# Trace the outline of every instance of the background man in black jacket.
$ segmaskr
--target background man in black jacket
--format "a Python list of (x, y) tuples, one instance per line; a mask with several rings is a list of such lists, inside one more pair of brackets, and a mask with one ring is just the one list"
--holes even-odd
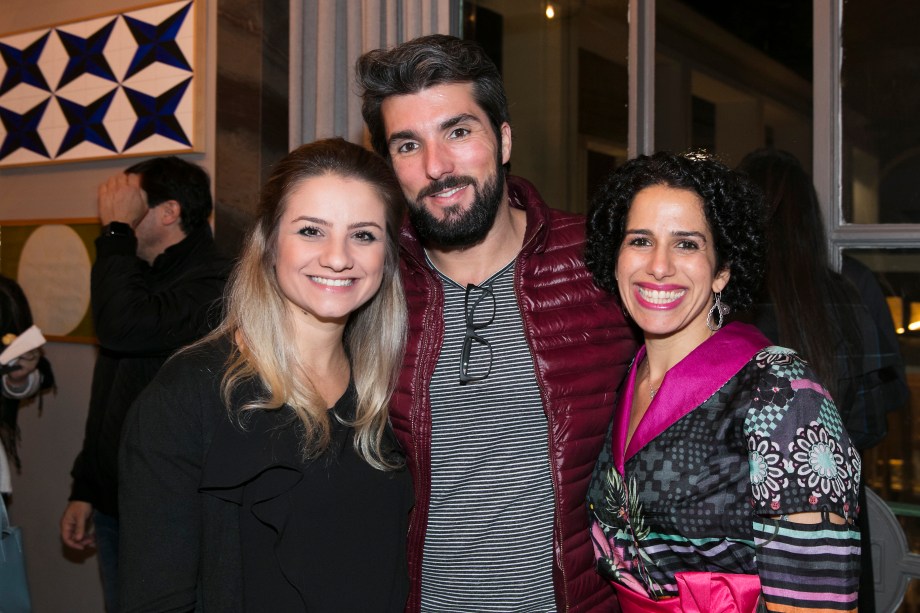
[(212, 208), (209, 177), (202, 168), (172, 156), (143, 161), (99, 186), (98, 202), (102, 233), (96, 240), (97, 255), (91, 274), (91, 301), (95, 329), (100, 345), (93, 377), (89, 412), (82, 449), (74, 464), (72, 495), (61, 520), (61, 538), (67, 546), (80, 550), (95, 546), (98, 554), (107, 611), (114, 612), (117, 605), (117, 459), (121, 428), (130, 405), (173, 351), (202, 337), (220, 319), (217, 307), (229, 269), (229, 261), (217, 254), (208, 221)]

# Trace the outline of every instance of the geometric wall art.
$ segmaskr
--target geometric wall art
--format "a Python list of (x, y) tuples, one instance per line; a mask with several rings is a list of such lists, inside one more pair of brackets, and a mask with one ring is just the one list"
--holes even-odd
[(0, 37), (0, 167), (162, 153), (195, 152), (200, 146), (195, 107), (201, 80), (197, 72), (198, 54), (195, 0), (181, 0), (116, 14)]

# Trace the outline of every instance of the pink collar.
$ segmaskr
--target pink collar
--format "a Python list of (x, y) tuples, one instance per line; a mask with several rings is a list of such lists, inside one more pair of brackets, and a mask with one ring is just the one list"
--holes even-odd
[(624, 450), (637, 374), (637, 366), (642, 363), (645, 353), (645, 346), (640, 347), (618, 399), (614, 418), (612, 448), (614, 462), (618, 471), (623, 475), (625, 462), (670, 426), (704, 402), (723, 386), (759, 351), (772, 344), (756, 327), (732, 321), (697, 347), (686, 357), (667, 372), (655, 396), (630, 441), (628, 449)]

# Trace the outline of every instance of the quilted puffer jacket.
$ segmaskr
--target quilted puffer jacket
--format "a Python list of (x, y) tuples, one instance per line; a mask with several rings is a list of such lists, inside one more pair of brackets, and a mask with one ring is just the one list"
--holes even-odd
[[(585, 501), (588, 482), (611, 420), (616, 392), (636, 348), (635, 338), (625, 319), (618, 300), (595, 286), (583, 260), (585, 226), (584, 217), (548, 208), (531, 183), (516, 177), (508, 177), (510, 205), (527, 211), (525, 241), (515, 264), (514, 277), (517, 296), (548, 423), (552, 477), (555, 496), (554, 563), (553, 572), (557, 611), (617, 611), (613, 589), (594, 571), (594, 556), (589, 537)], [(410, 523), (408, 540), (411, 589), (406, 611), (419, 611), (422, 559), (430, 496), (431, 419), (429, 385), (443, 342), (443, 290), (441, 280), (425, 263), (423, 248), (408, 221), (401, 231), (402, 274), (409, 305), (409, 330), (405, 362), (391, 403), (391, 420), (414, 478), (416, 502)]]

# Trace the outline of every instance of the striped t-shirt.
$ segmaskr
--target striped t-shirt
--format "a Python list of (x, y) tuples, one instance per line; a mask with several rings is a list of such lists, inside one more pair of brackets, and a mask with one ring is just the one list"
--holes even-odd
[[(516, 611), (543, 612), (555, 610), (552, 577), (554, 499), (548, 452), (548, 426), (513, 286), (513, 262), (482, 284), (494, 295), (494, 319), (489, 322), (493, 309), (491, 299), (474, 285), (468, 304), (476, 305), (472, 315), (477, 334), (491, 344), (491, 373), (482, 380), (460, 383), (460, 363), (466, 328), (465, 299), (466, 289), (443, 276), (445, 338), (430, 387), (432, 420), (431, 455), (431, 497), (422, 568), (422, 610), (427, 611)], [(482, 343), (472, 340), (468, 373), (481, 375), (489, 368), (489, 350)]]

